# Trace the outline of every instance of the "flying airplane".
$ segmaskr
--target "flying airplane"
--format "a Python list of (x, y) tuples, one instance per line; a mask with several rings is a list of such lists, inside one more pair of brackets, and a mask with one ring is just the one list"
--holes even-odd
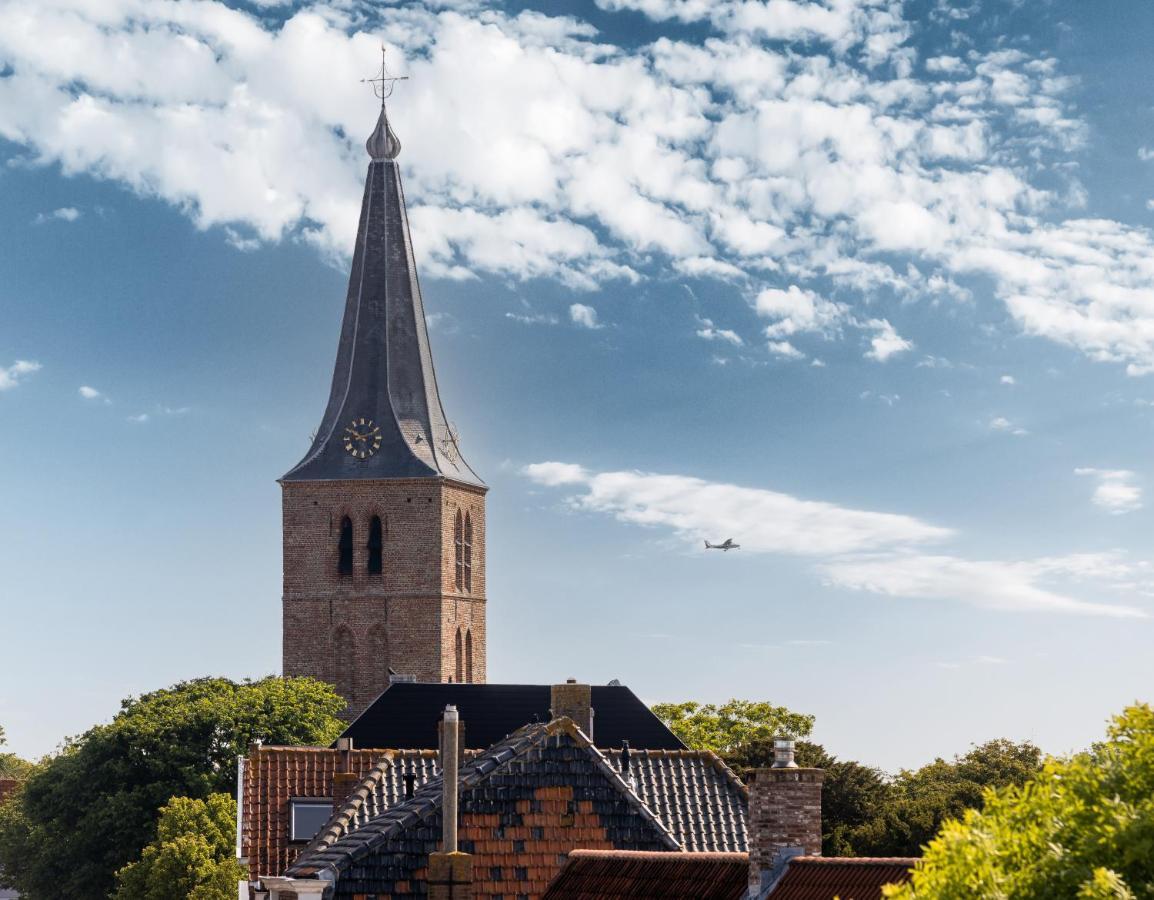
[(740, 545), (734, 542), (732, 538), (727, 538), (725, 541), (719, 544), (711, 544), (707, 539), (705, 542), (705, 549), (718, 549), (723, 551), (727, 551), (736, 549), (740, 549)]

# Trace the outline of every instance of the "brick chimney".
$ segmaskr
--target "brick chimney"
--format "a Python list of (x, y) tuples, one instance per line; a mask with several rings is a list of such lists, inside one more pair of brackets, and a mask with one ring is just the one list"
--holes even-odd
[(822, 769), (799, 768), (794, 760), (794, 741), (789, 738), (780, 738), (775, 741), (775, 759), (772, 767), (756, 770), (750, 782), (748, 829), (750, 867), (749, 878), (749, 897), (753, 900), (764, 897), (784, 872), (789, 859), (795, 856), (821, 856), (821, 789), (824, 773)]
[(332, 790), (333, 813), (338, 812), (361, 780), (360, 776), (354, 769), (352, 762), (353, 738), (339, 738), (337, 742), (338, 758), (338, 765), (333, 777)]
[(550, 710), (552, 718), (569, 717), (592, 742), (594, 736), (594, 713), (591, 703), (591, 686), (587, 684), (579, 684), (571, 677), (565, 684), (556, 684), (551, 687)]

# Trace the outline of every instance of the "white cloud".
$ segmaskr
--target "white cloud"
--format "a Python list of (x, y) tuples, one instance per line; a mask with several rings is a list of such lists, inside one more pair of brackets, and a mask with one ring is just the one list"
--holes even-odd
[(903, 296), (967, 303), (959, 278), (986, 277), (1020, 329), (1139, 374), (1154, 370), (1154, 239), (1149, 230), (1106, 219), (1062, 218), (1080, 192), (1070, 176), (1057, 186), (1035, 187), (1029, 179), (1067, 170), (1088, 129), (1069, 110), (1070, 85), (1056, 60), (1018, 50), (968, 51), (964, 58), (922, 44), (928, 77), (914, 73), (915, 22), (896, 0), (815, 2), (796, 0), (600, 0), (605, 9), (636, 9), (654, 20), (701, 23), (708, 36), (696, 42), (662, 37), (640, 48), (614, 46), (587, 23), (569, 17), (482, 9), (465, 16), (444, 3), (349, 11), (315, 3), (266, 19), (212, 0), (186, 5), (137, 1), (7, 0), (0, 19), (0, 137), (25, 148), (32, 161), (103, 178), (171, 203), (242, 250), (290, 236), (303, 238), (337, 259), (351, 247), (365, 161), (359, 142), (371, 127), (372, 103), (358, 84), (384, 39), (397, 69), (413, 75), (390, 106), (401, 140), (417, 250), (425, 275), (461, 280), (492, 272), (520, 279), (552, 278), (578, 291), (667, 270), (747, 284), (755, 297), (768, 280), (788, 286), (790, 310), (760, 296), (776, 342), (804, 333), (835, 339), (848, 327), (871, 331), (869, 357), (880, 361), (911, 348), (874, 300), (879, 288)]
[(710, 319), (698, 317), (697, 321), (699, 326), (695, 334), (702, 339), (713, 341), (718, 340), (727, 342), (737, 346), (743, 346), (744, 342), (740, 336), (733, 330), (716, 328)]
[(131, 415), (126, 417), (128, 422), (139, 424), (143, 424), (150, 421), (150, 415), (147, 413), (141, 413), (136, 415)]
[(103, 393), (97, 389), (87, 385), (81, 385), (78, 390), (79, 395), (84, 399), (90, 401), (98, 401), (109, 405), (112, 401)]
[(882, 557), (838, 560), (825, 565), (823, 570), (829, 584), (900, 598), (962, 601), (983, 608), (1004, 611), (1070, 613), (1126, 618), (1145, 617), (1143, 610), (1128, 605), (1093, 603), (1081, 600), (1047, 586), (1046, 582), (1055, 573), (1055, 560), (1007, 561), (973, 560), (944, 555), (907, 554)]
[(1142, 489), (1136, 482), (1136, 475), (1133, 471), (1120, 469), (1114, 470), (1084, 467), (1074, 469), (1076, 475), (1093, 477), (1098, 482), (1091, 500), (1097, 506), (1115, 516), (1135, 511), (1143, 507)]
[(581, 327), (589, 329), (597, 329), (601, 327), (598, 321), (598, 315), (596, 309), (590, 306), (578, 303), (570, 304), (569, 313), (571, 322)]
[(1001, 376), (999, 380), (999, 384), (1010, 386), (1014, 386), (1016, 383), (1016, 379), (1011, 375), (1006, 374)]
[(18, 360), (8, 367), (0, 366), (0, 391), (10, 390), (20, 384), (25, 376), (39, 371), (42, 367), (38, 362), (26, 360)]
[(848, 309), (842, 305), (823, 298), (812, 291), (792, 285), (786, 289), (770, 288), (762, 290), (753, 302), (758, 315), (775, 320), (765, 330), (766, 336), (776, 340), (803, 333), (812, 333), (829, 336), (835, 333), (848, 316)]
[(506, 312), (505, 317), (522, 324), (537, 325), (556, 325), (560, 323), (557, 317), (549, 314), (537, 313), (522, 313)]
[(1141, 146), (1137, 152), (1138, 158), (1143, 161), (1150, 161), (1154, 160), (1154, 149), (1146, 146)]
[(74, 222), (81, 217), (81, 213), (78, 209), (71, 207), (65, 207), (56, 209), (49, 213), (39, 213), (32, 222), (35, 224), (44, 224), (51, 221), (57, 221)]
[(773, 355), (788, 359), (796, 359), (798, 360), (806, 358), (804, 354), (788, 341), (780, 340), (782, 341), (771, 341), (767, 342), (767, 348)]
[(566, 485), (585, 489), (571, 500), (580, 509), (608, 514), (623, 522), (670, 528), (694, 547), (706, 536), (734, 533), (746, 551), (817, 556), (939, 540), (949, 535), (950, 531), (903, 515), (852, 509), (825, 502), (805, 500), (775, 491), (709, 482), (692, 477), (628, 471), (594, 473), (576, 465), (552, 462), (527, 466), (524, 474), (537, 483), (550, 486)]
[(1030, 432), (1003, 416), (998, 416), (991, 419), (988, 424), (989, 429), (993, 431), (1008, 433), (1017, 436), (1026, 436)]
[(594, 472), (575, 463), (547, 462), (526, 466), (522, 472), (537, 485), (566, 489), (568, 505), (578, 510), (608, 515), (621, 522), (669, 530), (686, 545), (696, 549), (707, 536), (734, 536), (745, 553), (782, 554), (810, 558), (829, 586), (900, 598), (959, 602), (1001, 611), (1072, 613), (1113, 617), (1145, 617), (1144, 611), (1132, 605), (1086, 601), (1070, 594), (1073, 587), (1090, 582), (1100, 590), (1125, 590), (1150, 580), (1151, 567), (1145, 563), (1129, 563), (1118, 554), (1076, 554), (1017, 561), (968, 559), (947, 554), (927, 554), (920, 548), (953, 537), (953, 531), (905, 515), (848, 508), (827, 502), (807, 500), (771, 490), (705, 481), (694, 477), (627, 471)]
[(865, 353), (865, 357), (880, 362), (884, 362), (897, 355), (911, 350), (914, 345), (909, 341), (901, 337), (887, 320), (874, 319), (867, 322), (867, 326), (875, 329), (876, 333), (870, 339), (871, 349)]

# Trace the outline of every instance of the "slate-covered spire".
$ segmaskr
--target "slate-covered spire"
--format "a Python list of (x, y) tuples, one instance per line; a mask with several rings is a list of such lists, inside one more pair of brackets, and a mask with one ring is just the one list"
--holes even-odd
[(401, 143), (391, 129), (383, 104), (377, 125), (366, 144), (370, 158), (331, 393), (322, 423), (305, 458), (282, 478), (286, 481), (444, 477), (476, 485), (484, 485), (461, 455), (439, 398), (397, 161)]

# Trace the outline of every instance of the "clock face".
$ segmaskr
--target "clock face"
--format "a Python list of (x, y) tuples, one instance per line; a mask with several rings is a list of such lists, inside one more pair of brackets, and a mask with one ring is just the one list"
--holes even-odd
[(353, 419), (350, 426), (345, 428), (343, 438), (345, 450), (355, 458), (363, 460), (373, 456), (381, 447), (381, 430), (372, 420), (365, 418)]

